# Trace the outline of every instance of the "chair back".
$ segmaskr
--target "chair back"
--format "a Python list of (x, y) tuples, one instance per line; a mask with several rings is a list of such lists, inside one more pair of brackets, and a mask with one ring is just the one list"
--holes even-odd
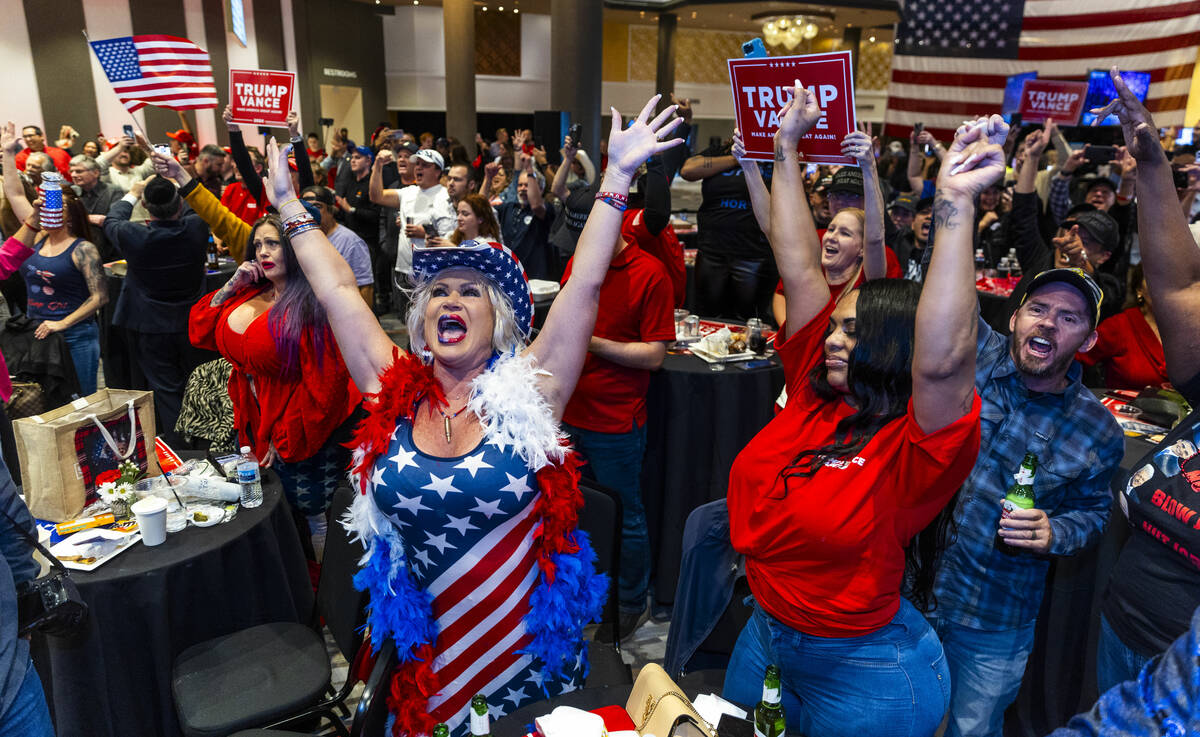
[(388, 716), (387, 699), (391, 675), (397, 664), (396, 648), (393, 640), (389, 637), (380, 649), (374, 666), (362, 692), (350, 731), (350, 737), (371, 737), (384, 734)]
[(347, 661), (352, 661), (363, 639), (361, 629), (365, 622), (368, 595), (355, 589), (352, 581), (364, 552), (361, 543), (352, 540), (350, 534), (341, 523), (341, 518), (354, 499), (354, 490), (347, 484), (342, 484), (335, 492), (332, 500), (326, 542), (316, 596), (318, 612), (325, 622), (337, 646)]
[(609, 574), (610, 584), (605, 610), (605, 619), (613, 623), (613, 641), (618, 643), (617, 629), (619, 625), (617, 587), (620, 576), (622, 505), (620, 497), (616, 492), (590, 479), (580, 478), (580, 487), (585, 501), (579, 515), (579, 528), (588, 534), (597, 556), (597, 565), (600, 571)]

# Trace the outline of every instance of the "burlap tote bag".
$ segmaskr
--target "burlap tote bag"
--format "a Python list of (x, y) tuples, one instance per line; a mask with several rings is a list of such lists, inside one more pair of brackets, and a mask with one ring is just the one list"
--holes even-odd
[(74, 519), (95, 496), (99, 476), (125, 460), (131, 460), (149, 475), (157, 475), (159, 471), (154, 452), (150, 452), (155, 434), (155, 416), (152, 391), (103, 389), (98, 392), (48, 412), (14, 421), (13, 426), (28, 506), (34, 517), (57, 522)]

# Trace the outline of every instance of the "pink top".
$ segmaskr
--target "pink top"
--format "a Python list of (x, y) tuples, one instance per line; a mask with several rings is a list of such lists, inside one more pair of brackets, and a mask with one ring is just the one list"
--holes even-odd
[[(9, 237), (0, 248), (0, 280), (4, 279), (15, 273), (22, 263), (34, 253), (32, 249), (20, 242), (14, 237)], [(7, 366), (1, 353), (0, 356), (0, 400), (8, 403), (12, 394), (12, 385)]]

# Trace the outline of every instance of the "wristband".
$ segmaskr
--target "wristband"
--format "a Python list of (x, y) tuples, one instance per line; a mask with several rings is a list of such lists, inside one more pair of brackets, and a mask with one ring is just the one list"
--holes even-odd
[(36, 231), (40, 229), (40, 226), (31, 223), (27, 221), (22, 221), (22, 225)]
[(305, 211), (284, 220), (284, 234), (289, 240), (299, 234), (318, 227), (312, 216)]
[(628, 201), (628, 196), (617, 192), (607, 191), (599, 191), (594, 199), (600, 200), (605, 199), (613, 199), (623, 204), (627, 205)]
[(627, 204), (624, 202), (617, 199), (611, 194), (603, 193), (599, 193), (595, 199), (606, 204), (620, 212), (624, 212), (627, 208)]
[(286, 200), (278, 205), (277, 209), (281, 212), (283, 206), (289, 204), (294, 201), (300, 202), (299, 198), (293, 197)]

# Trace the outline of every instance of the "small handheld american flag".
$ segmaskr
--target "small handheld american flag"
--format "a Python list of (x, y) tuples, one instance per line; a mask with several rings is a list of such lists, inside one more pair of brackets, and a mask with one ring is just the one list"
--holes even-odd
[(89, 42), (122, 104), (132, 113), (148, 104), (178, 110), (212, 108), (217, 107), (217, 97), (209, 55), (204, 50), (185, 38), (163, 35), (136, 35)]

